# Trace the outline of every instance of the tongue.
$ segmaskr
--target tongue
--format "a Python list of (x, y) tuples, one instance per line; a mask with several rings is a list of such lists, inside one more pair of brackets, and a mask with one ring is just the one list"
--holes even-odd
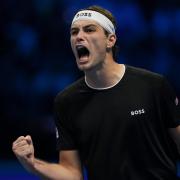
[(87, 61), (89, 56), (90, 55), (83, 55), (79, 57), (79, 60), (85, 62), (83, 61)]

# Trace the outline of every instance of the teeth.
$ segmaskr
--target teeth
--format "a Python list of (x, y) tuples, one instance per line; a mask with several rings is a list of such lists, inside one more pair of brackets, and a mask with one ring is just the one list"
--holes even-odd
[(77, 45), (76, 48), (78, 50), (82, 48), (85, 48), (85, 46), (81, 45)]

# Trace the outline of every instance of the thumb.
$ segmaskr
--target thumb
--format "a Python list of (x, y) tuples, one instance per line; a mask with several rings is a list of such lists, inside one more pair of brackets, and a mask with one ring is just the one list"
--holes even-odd
[(29, 145), (32, 144), (32, 139), (30, 135), (27, 135), (25, 138), (27, 142)]

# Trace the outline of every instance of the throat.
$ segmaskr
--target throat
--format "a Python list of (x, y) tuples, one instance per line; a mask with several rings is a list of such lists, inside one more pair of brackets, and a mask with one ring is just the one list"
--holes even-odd
[(121, 80), (123, 77), (125, 73), (125, 71), (126, 69), (124, 64), (120, 65), (119, 63), (118, 67), (119, 66), (118, 70), (115, 74), (114, 72), (109, 75), (111, 76), (98, 76), (94, 78), (95, 77), (91, 78), (90, 76), (86, 75), (85, 76), (85, 82), (88, 87), (92, 89), (103, 90), (112, 88), (118, 84)]

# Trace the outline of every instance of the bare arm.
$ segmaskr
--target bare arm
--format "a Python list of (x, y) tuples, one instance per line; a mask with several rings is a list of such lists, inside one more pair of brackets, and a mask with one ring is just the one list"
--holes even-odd
[(169, 128), (169, 132), (172, 138), (176, 144), (178, 149), (179, 155), (180, 153), (180, 125), (175, 128)]
[(77, 151), (63, 151), (59, 154), (61, 161), (61, 163), (49, 163), (38, 159), (34, 157), (34, 147), (30, 136), (20, 136), (13, 144), (13, 148), (12, 146), (13, 151), (20, 162), (24, 167), (26, 169), (30, 172), (40, 177), (45, 180), (82, 180), (83, 178), (82, 176), (81, 165)]
[[(81, 167), (80, 162), (79, 164), (78, 156), (76, 151), (64, 151), (60, 153), (61, 158), (61, 163), (57, 164), (53, 163), (48, 163), (38, 159), (35, 159), (34, 169), (34, 173), (38, 176), (45, 180), (82, 180)], [(63, 159), (65, 160), (62, 161), (62, 158)]]

